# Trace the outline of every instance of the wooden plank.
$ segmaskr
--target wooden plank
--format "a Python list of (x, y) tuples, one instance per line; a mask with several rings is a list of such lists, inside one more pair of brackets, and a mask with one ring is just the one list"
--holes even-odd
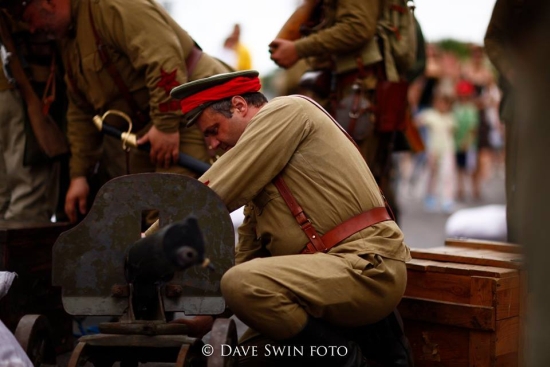
[(495, 330), (495, 311), (493, 307), (475, 306), (448, 302), (436, 301), (426, 299), (407, 297), (405, 295), (398, 306), (399, 311), (404, 319), (430, 322), (442, 325), (447, 325), (477, 330)]
[(467, 367), (469, 364), (469, 333), (468, 329), (439, 325), (432, 323), (423, 322), (405, 319), (405, 332), (411, 346), (415, 363), (415, 367), (431, 367), (440, 366), (451, 367)]
[(494, 333), (479, 331), (471, 331), (469, 337), (469, 366), (480, 366), (478, 367), (494, 366), (495, 358), (494, 352), (495, 350), (495, 337)]
[(486, 306), (491, 307), (495, 307), (496, 303), (496, 291), (497, 285), (495, 278), (477, 277), (471, 277), (470, 301), (469, 304)]
[(522, 367), (526, 366), (526, 356), (525, 352), (527, 347), (526, 342), (526, 316), (528, 312), (529, 306), (530, 293), (528, 291), (528, 275), (527, 271), (521, 271), (519, 277), (520, 285), (519, 308), (519, 325), (518, 356), (518, 365)]
[(9, 246), (30, 245), (38, 243), (44, 243), (53, 244), (59, 235), (61, 233), (73, 227), (73, 225), (65, 222), (53, 223), (38, 223), (16, 222), (0, 222), (0, 233), (3, 233), (0, 237), (0, 244), (4, 244)]
[(501, 252), (492, 250), (474, 250), (466, 250), (461, 247), (444, 246), (446, 247), (440, 247), (424, 249), (411, 249), (411, 256), (415, 259), (423, 259), (440, 261), (466, 264), (488, 266), (512, 269), (521, 269), (523, 262), (523, 256), (519, 254)]
[(408, 275), (407, 286), (405, 291), (405, 295), (411, 297), (422, 298), (467, 304), (470, 303), (471, 279), (467, 276), (463, 276), (441, 273), (433, 273), (412, 271), (408, 271)]
[(521, 291), (519, 286), (513, 288), (511, 287), (496, 291), (496, 320), (499, 320), (512, 317), (518, 316), (520, 313), (520, 297)]
[[(514, 352), (516, 353), (511, 353), (503, 355), (497, 356), (496, 357), (495, 363), (495, 367), (517, 367), (519, 359), (520, 359), (519, 354), (520, 353)], [(520, 367), (522, 365), (520, 364), (519, 364)]]
[(462, 247), (474, 249), (485, 249), (492, 250), (500, 252), (505, 252), (519, 254), (523, 253), (523, 250), (521, 246), (515, 244), (503, 242), (489, 241), (482, 240), (476, 239), (467, 239), (447, 238), (445, 241), (445, 246), (449, 246)]
[(518, 352), (519, 348), (519, 317), (514, 317), (512, 318), (504, 319), (496, 322), (496, 338), (495, 355), (503, 355)]
[(437, 272), (461, 275), (494, 277), (501, 278), (518, 276), (517, 270), (513, 269), (485, 266), (438, 261), (419, 259), (413, 259), (407, 263), (408, 270)]

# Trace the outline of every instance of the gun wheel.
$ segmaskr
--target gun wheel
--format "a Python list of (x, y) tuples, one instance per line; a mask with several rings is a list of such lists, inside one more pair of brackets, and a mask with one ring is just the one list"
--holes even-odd
[(46, 317), (42, 315), (25, 315), (20, 320), (17, 326), (14, 334), (16, 339), (27, 354), (34, 366), (39, 366), (43, 364), (56, 364), (56, 355), (52, 340), (51, 329), (48, 321)]
[(87, 362), (88, 358), (87, 359), (88, 356), (85, 351), (87, 344), (86, 342), (79, 342), (75, 348), (72, 353), (69, 361), (67, 367), (77, 367), (82, 366)]
[(212, 347), (213, 354), (207, 358), (207, 367), (232, 367), (237, 366), (237, 356), (222, 356), (222, 344), (230, 345), (232, 350), (237, 346), (238, 339), (235, 322), (231, 319), (217, 318), (214, 323), (211, 332), (210, 343)]

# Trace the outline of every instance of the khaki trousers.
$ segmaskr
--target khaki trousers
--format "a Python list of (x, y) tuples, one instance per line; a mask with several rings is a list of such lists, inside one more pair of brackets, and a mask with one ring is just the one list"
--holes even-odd
[(257, 333), (250, 331), (243, 336), (243, 341), (258, 333), (270, 339), (283, 340), (297, 335), (304, 327), (309, 315), (316, 318), (321, 318), (336, 326), (353, 327), (374, 323), (386, 316), (397, 306), (405, 290), (407, 273), (405, 263), (396, 260), (386, 259), (376, 255), (359, 256), (350, 254), (330, 254), (318, 253), (311, 255), (295, 255), (272, 257), (255, 259), (235, 266), (227, 271), (222, 278), (221, 285), (222, 293), (229, 307), (239, 319)]
[(59, 163), (47, 163), (25, 167), (23, 164), (26, 139), (24, 128), (24, 123), (26, 116), (23, 103), (18, 91), (13, 89), (0, 91), (0, 220), (35, 222), (49, 222), (56, 209), (59, 186)]

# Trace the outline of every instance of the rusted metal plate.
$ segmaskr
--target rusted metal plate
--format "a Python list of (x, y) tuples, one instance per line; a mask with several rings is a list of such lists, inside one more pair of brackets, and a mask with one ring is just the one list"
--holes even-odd
[(60, 235), (53, 248), (53, 267), (52, 276), (54, 285), (63, 287), (63, 304), (66, 311), (74, 315), (121, 315), (127, 306), (127, 297), (112, 297), (112, 286), (126, 283), (124, 276), (124, 255), (127, 247), (140, 238), (141, 212), (158, 208), (161, 227), (192, 215), (198, 219), (206, 244), (206, 255), (215, 267), (215, 273), (200, 267), (189, 268), (183, 272), (177, 272), (170, 284), (181, 287), (182, 293), (178, 296), (163, 297), (166, 311), (182, 311), (189, 315), (196, 314), (219, 314), (226, 308), (220, 290), (220, 279), (224, 272), (234, 264), (234, 229), (228, 212), (220, 198), (208, 187), (196, 180), (182, 175), (162, 173), (147, 173), (124, 176), (111, 180), (100, 189), (90, 211), (84, 220), (72, 229)]

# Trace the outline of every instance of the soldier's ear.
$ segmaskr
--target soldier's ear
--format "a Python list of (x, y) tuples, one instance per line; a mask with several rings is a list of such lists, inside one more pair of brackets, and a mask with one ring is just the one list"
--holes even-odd
[(234, 111), (241, 113), (246, 112), (247, 106), (246, 100), (243, 97), (239, 96), (234, 96), (231, 101), (232, 102), (232, 106), (234, 109)]

